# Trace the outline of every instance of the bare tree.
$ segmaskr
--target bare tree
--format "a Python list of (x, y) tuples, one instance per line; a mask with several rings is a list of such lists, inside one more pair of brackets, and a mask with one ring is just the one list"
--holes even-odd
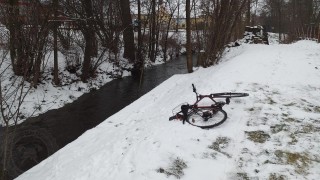
[[(164, 12), (166, 16), (163, 21), (160, 21), (162, 34), (161, 35), (161, 42), (160, 42), (162, 47), (164, 59), (162, 60), (165, 62), (167, 61), (167, 57), (168, 47), (171, 46), (172, 48), (177, 45), (175, 44), (177, 43), (173, 43), (171, 38), (169, 36), (169, 32), (172, 25), (172, 20), (175, 12), (178, 6), (176, 2), (174, 1), (166, 1), (164, 4), (163, 8), (165, 12)], [(173, 54), (173, 51), (171, 51), (169, 55), (171, 58)], [(168, 12), (167, 10), (168, 8)], [(169, 42), (170, 40), (170, 44)]]
[(82, 65), (82, 70), (81, 79), (84, 83), (90, 78), (94, 76), (93, 60), (98, 56), (98, 44), (95, 31), (96, 22), (95, 19), (95, 13), (101, 9), (100, 8), (94, 9), (94, 4), (92, 0), (83, 0), (79, 1), (63, 1), (62, 4), (65, 8), (65, 13), (68, 18), (76, 20), (74, 22), (81, 32), (83, 36), (83, 45), (79, 45), (82, 47), (84, 55)]
[(52, 23), (54, 23), (53, 27), (53, 31), (54, 49), (54, 81), (55, 85), (58, 85), (59, 83), (59, 78), (58, 61), (58, 31), (58, 24), (57, 20), (59, 7), (59, 0), (53, 0), (53, 4), (54, 12), (54, 20), (56, 20)]
[(35, 0), (30, 1), (22, 8), (17, 0), (10, 0), (7, 2), (2, 4), (1, 9), (1, 15), (5, 21), (3, 22), (10, 32), (10, 56), (11, 60), (12, 68), (15, 74), (19, 76), (23, 76), (27, 73), (30, 81), (32, 79), (34, 86), (37, 86), (41, 71), (40, 67), (47, 49), (46, 50), (46, 46), (48, 38), (49, 28), (48, 18), (50, 14), (50, 11), (45, 11), (46, 5), (39, 1)]
[(189, 73), (192, 73), (193, 71), (192, 53), (191, 44), (191, 22), (190, 18), (191, 6), (190, 0), (186, 0), (186, 43), (187, 59), (187, 68)]
[[(72, 20), (81, 33), (78, 32), (77, 34), (84, 37), (79, 39), (74, 43), (81, 48), (84, 55), (82, 65), (82, 72), (81, 77), (82, 81), (87, 81), (87, 79), (94, 77), (96, 70), (101, 63), (106, 60), (106, 57), (109, 53), (109, 60), (113, 62), (116, 66), (120, 65), (118, 56), (120, 52), (122, 40), (123, 38), (124, 52), (124, 57), (128, 59), (130, 63), (135, 63), (135, 49), (133, 31), (130, 9), (130, 5), (128, 0), (114, 1), (91, 0), (89, 1), (75, 1), (77, 0), (67, 1), (61, 0), (61, 3), (64, 8), (65, 16)], [(122, 39), (119, 37), (123, 35)], [(114, 54), (114, 56), (110, 55)]]
[[(5, 180), (9, 178), (9, 172), (8, 174), (9, 169), (8, 165), (9, 157), (9, 146), (11, 139), (9, 134), (10, 132), (9, 128), (12, 126), (14, 127), (16, 126), (21, 115), (21, 107), (24, 101), (24, 100), (30, 89), (25, 87), (26, 81), (26, 74), (22, 77), (10, 77), (10, 65), (8, 57), (8, 52), (5, 48), (1, 48), (0, 51), (0, 111), (0, 126), (4, 126), (4, 131), (0, 140), (1, 141), (0, 150), (0, 157), (2, 158), (0, 164), (0, 179)], [(9, 83), (4, 83), (4, 81), (12, 81)]]
[(246, 25), (249, 26), (251, 25), (251, 0), (247, 0), (247, 7), (246, 11), (247, 9), (246, 18)]
[(149, 57), (152, 62), (154, 62), (156, 57), (156, 48), (155, 50), (156, 42), (156, 23), (157, 25), (156, 18), (156, 0), (152, 0), (151, 3), (151, 11), (150, 26), (149, 30), (150, 32), (149, 49)]
[(212, 0), (212, 4), (211, 4), (213, 8), (208, 12), (210, 15), (210, 20), (209, 18), (210, 24), (209, 30), (207, 36), (208, 41), (206, 47), (206, 53), (207, 59), (204, 64), (204, 66), (209, 66), (218, 63), (226, 46), (227, 43), (229, 43), (233, 35), (231, 34), (235, 33), (235, 28), (237, 24), (241, 21), (242, 14), (244, 13), (245, 7), (247, 1), (245, 0), (238, 1), (226, 0)]
[(266, 0), (264, 6), (260, 15), (260, 19), (262, 19), (262, 22), (269, 27), (275, 32), (279, 33), (279, 41), (281, 42), (285, 39), (281, 39), (282, 35), (286, 34), (288, 38), (284, 40), (294, 40), (298, 38), (314, 38), (316, 35), (318, 30), (317, 26), (319, 22), (319, 0), (290, 0), (286, 1), (282, 0)]
[(136, 59), (138, 68), (143, 68), (144, 64), (144, 60), (142, 54), (142, 34), (141, 30), (142, 26), (140, 25), (142, 25), (141, 12), (141, 0), (137, 0), (138, 14), (137, 21), (138, 19), (138, 30), (137, 28), (138, 33), (137, 54), (137, 59)]
[(120, 4), (122, 17), (122, 21), (124, 32), (123, 30), (124, 44), (124, 57), (128, 59), (129, 59), (130, 62), (135, 62), (135, 53), (134, 36), (133, 31), (132, 20), (130, 10), (130, 4), (129, 0), (120, 0)]

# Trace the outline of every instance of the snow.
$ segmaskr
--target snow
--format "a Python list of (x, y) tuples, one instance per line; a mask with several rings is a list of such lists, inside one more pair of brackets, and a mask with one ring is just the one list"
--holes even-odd
[[(320, 72), (320, 45), (311, 41), (300, 41), (295, 43), (286, 45), (273, 44), (269, 46), (263, 45), (245, 44), (239, 47), (228, 49), (219, 65), (207, 68), (197, 68), (193, 74), (176, 75), (167, 80), (151, 91), (109, 118), (96, 127), (88, 131), (71, 143), (17, 178), (19, 180), (31, 180), (38, 179), (47, 180), (60, 179), (77, 180), (85, 179), (141, 180), (180, 179), (187, 180), (202, 179), (264, 179), (273, 178), (300, 179), (320, 179), (320, 173)], [(227, 91), (250, 93), (249, 97), (231, 99), (230, 105), (223, 107), (228, 114), (227, 122), (217, 127), (209, 130), (204, 130), (187, 124), (183, 125), (180, 121), (168, 121), (171, 111), (178, 105), (184, 102), (192, 103), (195, 99), (191, 86), (193, 82), (201, 94)], [(253, 132), (256, 136), (251, 136)]]
[[(132, 74), (128, 71), (122, 70), (131, 66), (126, 59), (121, 58), (120, 63), (120, 67), (116, 67), (113, 62), (111, 62), (107, 59), (103, 60), (97, 71), (95, 78), (89, 79), (87, 83), (80, 81), (79, 75), (66, 71), (67, 63), (66, 58), (59, 51), (58, 57), (59, 77), (61, 84), (57, 86), (53, 84), (53, 76), (52, 72), (53, 66), (53, 53), (48, 53), (45, 59), (48, 60), (43, 63), (42, 69), (41, 83), (38, 84), (37, 88), (33, 88), (29, 82), (25, 82), (24, 89), (25, 92), (29, 90), (21, 106), (20, 112), (18, 116), (18, 124), (26, 120), (26, 118), (38, 115), (52, 109), (57, 109), (62, 107), (67, 104), (72, 102), (85, 93), (88, 93), (92, 90), (98, 89), (105, 84), (114, 78), (128, 76)], [(21, 77), (16, 77), (12, 70), (10, 57), (1, 57), (4, 63), (0, 65), (1, 79), (0, 79), (4, 90), (9, 92), (16, 90), (19, 86), (22, 79)], [(8, 96), (8, 104), (13, 104), (17, 106), (18, 100)], [(2, 56), (4, 55), (6, 50), (2, 50), (0, 54)], [(2, 121), (0, 121), (0, 125), (4, 125)], [(15, 124), (12, 120), (9, 124)], [(77, 73), (81, 72), (80, 68)]]
[[(121, 57), (116, 57), (111, 53), (106, 53), (106, 55), (95, 73), (96, 77), (89, 79), (87, 83), (84, 83), (80, 80), (81, 68), (78, 69), (76, 73), (71, 73), (67, 70), (68, 60), (74, 62), (72, 56), (83, 58), (83, 53), (81, 49), (76, 48), (64, 54), (58, 51), (58, 61), (60, 85), (54, 85), (53, 80), (53, 73), (52, 71), (54, 66), (53, 51), (49, 51), (46, 55), (45, 60), (41, 66), (41, 73), (40, 82), (36, 88), (33, 88), (29, 82), (25, 81), (24, 84), (24, 92), (27, 92), (24, 100), (20, 107), (18, 105), (18, 100), (10, 95), (19, 89), (23, 78), (15, 76), (12, 70), (10, 57), (7, 49), (2, 49), (0, 52), (0, 74), (1, 74), (0, 78), (2, 89), (6, 92), (4, 96), (7, 104), (11, 104), (20, 108), (17, 116), (17, 123), (12, 119), (9, 124), (21, 123), (30, 117), (33, 117), (53, 109), (57, 109), (62, 107), (69, 103), (71, 103), (77, 99), (82, 95), (91, 91), (98, 89), (107, 83), (114, 79), (120, 78), (131, 75), (128, 69), (132, 68), (132, 63), (129, 63), (128, 60)], [(169, 37), (173, 37), (180, 40), (178, 41), (181, 46), (185, 41), (185, 30), (180, 30), (178, 33), (174, 32), (169, 32)], [(156, 62), (152, 62), (146, 59), (145, 66), (147, 68), (164, 63), (163, 53), (159, 53), (156, 58)], [(183, 47), (180, 51), (181, 54), (185, 53), (185, 48)], [(4, 126), (4, 121), (0, 119), (0, 126)], [(172, 48), (168, 47), (167, 52), (172, 51)], [(1, 29), (5, 32), (6, 32), (6, 29)], [(170, 60), (169, 56), (166, 60)], [(4, 36), (1, 33), (0, 36)], [(93, 59), (94, 62), (97, 59)]]

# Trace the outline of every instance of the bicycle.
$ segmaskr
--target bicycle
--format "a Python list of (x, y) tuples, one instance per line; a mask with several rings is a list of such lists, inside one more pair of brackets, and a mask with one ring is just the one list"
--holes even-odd
[[(198, 94), (194, 85), (192, 83), (193, 91), (196, 95), (196, 102), (191, 105), (187, 104), (181, 105), (181, 110), (177, 113), (173, 113), (173, 116), (169, 117), (169, 121), (177, 119), (182, 121), (184, 125), (185, 121), (194, 126), (199, 127), (205, 129), (212, 128), (220, 125), (225, 122), (227, 118), (227, 114), (222, 108), (225, 104), (229, 104), (231, 98), (240, 97), (245, 97), (250, 95), (247, 93), (231, 93), (233, 92), (213, 93), (208, 95), (204, 95)], [(209, 99), (214, 103), (209, 106), (199, 106), (198, 103), (204, 99)], [(225, 98), (225, 102), (223, 101), (216, 101), (215, 98)]]

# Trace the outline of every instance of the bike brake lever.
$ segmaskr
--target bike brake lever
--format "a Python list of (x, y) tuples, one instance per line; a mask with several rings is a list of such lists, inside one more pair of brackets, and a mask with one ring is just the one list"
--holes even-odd
[(193, 89), (193, 93), (194, 91), (196, 94), (196, 89), (193, 83), (192, 85)]
[(226, 104), (229, 104), (230, 102), (230, 98), (228, 98), (230, 97), (226, 98)]

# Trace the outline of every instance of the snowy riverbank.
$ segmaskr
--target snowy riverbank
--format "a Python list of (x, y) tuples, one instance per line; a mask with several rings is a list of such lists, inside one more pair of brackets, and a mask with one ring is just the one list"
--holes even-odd
[[(320, 45), (310, 41), (301, 41), (296, 43), (287, 45), (244, 45), (233, 49), (225, 55), (223, 62), (216, 66), (204, 69), (199, 67), (193, 74), (175, 75), (139, 99), (106, 120), (98, 126), (86, 132), (75, 141), (71, 143), (50, 157), (17, 178), (22, 180), (47, 179), (66, 179), (70, 180), (89, 179), (137, 180), (146, 179), (175, 179), (180, 178), (186, 180), (205, 179), (248, 179), (252, 178), (263, 179), (273, 178), (296, 179), (320, 179), (320, 81)], [(200, 93), (206, 93), (228, 91), (246, 92), (251, 95), (245, 98), (231, 99), (231, 103), (224, 108), (228, 114), (228, 120), (219, 127), (208, 130), (203, 130), (177, 121), (169, 122), (168, 118), (171, 114), (172, 109), (181, 103), (186, 102), (192, 103), (195, 98), (192, 92), (191, 83), (195, 84)]]

